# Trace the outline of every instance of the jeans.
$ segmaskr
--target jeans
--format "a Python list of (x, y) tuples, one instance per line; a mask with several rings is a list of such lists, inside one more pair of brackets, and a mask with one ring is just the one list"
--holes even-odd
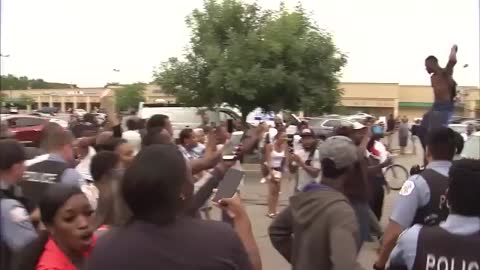
[(434, 102), (432, 108), (424, 114), (421, 125), (420, 131), (418, 135), (422, 144), (422, 147), (425, 149), (427, 137), (431, 130), (442, 126), (447, 127), (453, 115), (454, 111), (454, 102)]
[(386, 181), (384, 177), (385, 176), (375, 176), (371, 177), (371, 185), (373, 193), (373, 195), (369, 204), (371, 209), (375, 215), (378, 220), (381, 220), (385, 194), (384, 187), (386, 185)]
[(358, 250), (360, 250), (364, 242), (369, 240), (370, 236), (370, 214), (369, 212), (371, 211), (368, 203), (358, 202), (352, 202), (351, 204), (354, 211), (356, 215), (359, 227), (359, 239), (357, 239)]

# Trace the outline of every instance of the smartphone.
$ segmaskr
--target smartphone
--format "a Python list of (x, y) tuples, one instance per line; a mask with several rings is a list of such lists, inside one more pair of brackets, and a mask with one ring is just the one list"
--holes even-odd
[(294, 135), (288, 135), (287, 140), (287, 145), (291, 148), (293, 147), (294, 141)]
[(217, 191), (213, 199), (214, 202), (217, 202), (225, 198), (230, 198), (234, 196), (237, 191), (242, 179), (244, 178), (245, 172), (230, 168), (226, 173), (223, 179), (220, 183), (217, 189)]
[(235, 158), (235, 153), (237, 148), (240, 144), (243, 136), (243, 132), (239, 131), (241, 132), (233, 132), (229, 141), (224, 145), (223, 150), (223, 159), (226, 160), (234, 160)]
[(227, 132), (231, 134), (234, 132), (234, 126), (233, 119), (228, 119), (227, 122)]

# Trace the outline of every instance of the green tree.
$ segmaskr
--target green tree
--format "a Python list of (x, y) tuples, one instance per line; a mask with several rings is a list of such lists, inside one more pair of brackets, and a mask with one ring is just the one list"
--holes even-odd
[(115, 89), (115, 99), (117, 108), (121, 111), (123, 111), (134, 108), (138, 107), (139, 102), (145, 101), (144, 94), (146, 84), (142, 83), (136, 83), (134, 84), (128, 85), (118, 89)]
[(77, 88), (77, 86), (63, 83), (47, 82), (42, 79), (30, 79), (25, 76), (17, 77), (10, 74), (5, 76), (3, 74), (0, 78), (0, 90), (24, 90), (29, 88), (34, 89), (56, 89), (73, 88)]
[(35, 103), (35, 100), (29, 96), (23, 94), (18, 97), (13, 98), (7, 97), (8, 96), (2, 94), (1, 96), (0, 94), (0, 103), (3, 102), (5, 102), (5, 106), (8, 107), (13, 107), (11, 106), (22, 108), (20, 109), (24, 109), (29, 105), (31, 105)]
[(244, 117), (255, 108), (260, 107), (264, 109), (277, 111), (281, 109), (297, 110), (301, 108), (313, 112), (331, 111), (339, 99), (341, 93), (338, 89), (338, 76), (347, 59), (335, 46), (329, 33), (319, 29), (300, 5), (293, 10), (287, 10), (282, 4), (279, 10), (263, 10), (256, 4), (247, 4), (237, 0), (205, 0), (202, 10), (195, 9), (187, 19), (187, 24), (192, 32), (189, 45), (185, 52), (185, 59), (171, 58), (162, 64), (154, 73), (155, 81), (168, 93), (175, 95), (178, 101), (193, 106), (214, 106), (226, 103), (239, 108)]
[(25, 89), (27, 89), (29, 85), (29, 81), (27, 77), (21, 76), (23, 77), (17, 77), (13, 75), (9, 74), (5, 76), (3, 75), (2, 74), (0, 81), (0, 89), (3, 90)]
[(25, 95), (26, 94), (21, 94), (20, 97), (15, 100), (15, 103), (20, 107), (24, 108), (35, 103), (35, 100), (29, 96)]
[(0, 106), (5, 105), (2, 103), (6, 102), (7, 98), (7, 95), (3, 93), (0, 92)]

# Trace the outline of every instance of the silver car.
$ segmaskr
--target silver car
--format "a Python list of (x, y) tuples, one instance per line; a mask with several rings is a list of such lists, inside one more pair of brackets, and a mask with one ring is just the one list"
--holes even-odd
[(309, 128), (311, 128), (314, 132), (316, 136), (323, 136), (328, 137), (332, 135), (336, 128), (343, 126), (349, 126), (353, 125), (354, 122), (346, 119), (334, 118), (311, 118), (308, 122)]

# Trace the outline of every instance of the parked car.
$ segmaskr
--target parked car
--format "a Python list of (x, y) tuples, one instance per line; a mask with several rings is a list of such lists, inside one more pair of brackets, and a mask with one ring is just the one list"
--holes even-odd
[(461, 134), (466, 133), (467, 125), (465, 124), (449, 124), (448, 127), (453, 130)]
[(87, 112), (83, 109), (75, 109), (74, 111), (73, 109), (73, 114), (80, 118), (84, 118), (83, 117)]
[(367, 118), (372, 117), (372, 118), (375, 116), (366, 113), (360, 112), (357, 113), (350, 116), (351, 117), (358, 117)]
[(462, 158), (479, 159), (480, 159), (480, 132), (476, 132), (470, 136), (468, 140), (465, 142), (463, 152), (462, 150), (461, 156)]
[(29, 145), (38, 145), (40, 140), (40, 134), (43, 126), (49, 122), (55, 122), (66, 128), (69, 124), (65, 121), (57, 119), (52, 119), (40, 117), (29, 115), (8, 115), (4, 117), (2, 115), (2, 121), (6, 121), (9, 131), (13, 133), (16, 139), (24, 144)]
[(468, 119), (470, 120), (465, 120), (460, 123), (466, 125), (473, 124), (476, 130), (476, 131), (480, 131), (480, 119)]
[(9, 109), (9, 113), (12, 114), (18, 114), (19, 112), (17, 107), (10, 107)]
[(452, 116), (450, 123), (455, 124), (460, 124), (465, 121), (470, 120), (471, 120), (473, 119), (469, 117), (459, 116)]
[(345, 126), (353, 125), (354, 121), (346, 120), (348, 119), (330, 118), (311, 118), (308, 122), (309, 127), (313, 130), (316, 136), (323, 136), (328, 137), (332, 135), (336, 127)]
[(52, 114), (46, 113), (35, 111), (33, 112), (29, 115), (35, 116), (47, 118), (49, 118), (53, 116)]
[(53, 116), (57, 114), (58, 112), (58, 108), (54, 107), (43, 107), (35, 111), (36, 112), (46, 114), (52, 115)]

